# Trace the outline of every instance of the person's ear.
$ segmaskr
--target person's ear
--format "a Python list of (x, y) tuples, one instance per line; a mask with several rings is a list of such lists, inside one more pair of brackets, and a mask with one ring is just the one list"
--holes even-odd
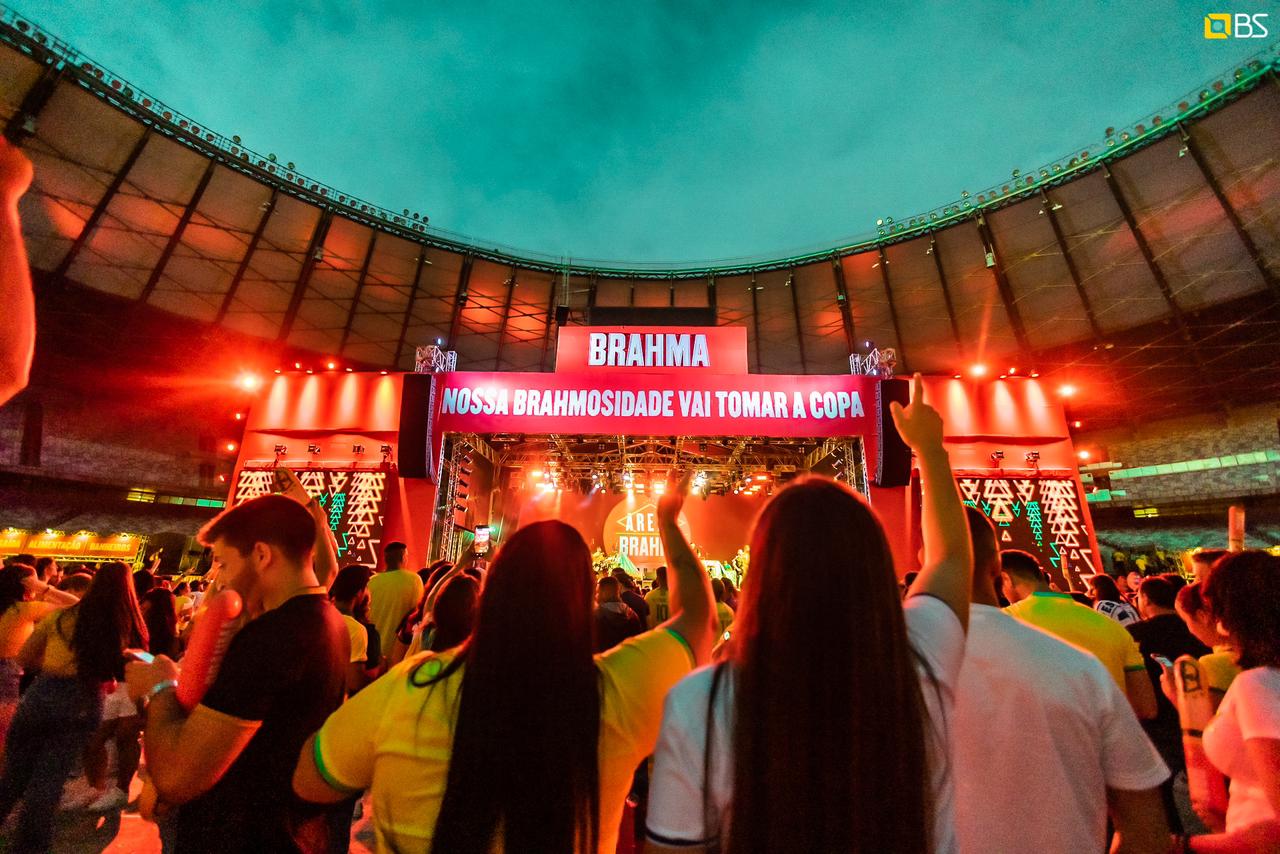
[(272, 549), (267, 543), (261, 542), (255, 542), (251, 553), (254, 558), (257, 569), (263, 569), (271, 563), (273, 555)]

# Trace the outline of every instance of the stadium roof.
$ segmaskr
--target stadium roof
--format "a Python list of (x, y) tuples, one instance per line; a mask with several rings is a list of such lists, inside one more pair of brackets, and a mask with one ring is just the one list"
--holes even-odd
[(711, 307), (719, 322), (748, 328), (752, 372), (833, 373), (848, 370), (848, 354), (869, 342), (897, 349), (901, 369), (954, 374), (980, 363), (993, 375), (1036, 372), (1087, 389), (1088, 402), (1138, 418), (1280, 398), (1280, 85), (1275, 48), (1166, 109), (1048, 164), (916, 215), (880, 222), (876, 234), (795, 257), (751, 260), (723, 267), (678, 268), (577, 263), (467, 241), (429, 225), (411, 211), (392, 212), (311, 179), (214, 132), (101, 68), (28, 21), (6, 11), (0, 19), (0, 120), (34, 160), (37, 179), (21, 208), (31, 261), (45, 296), (92, 289), (144, 313), (156, 309), (194, 321), (368, 367), (411, 368), (414, 345), (446, 340), (465, 370), (549, 370), (559, 305), (575, 320), (592, 307)]

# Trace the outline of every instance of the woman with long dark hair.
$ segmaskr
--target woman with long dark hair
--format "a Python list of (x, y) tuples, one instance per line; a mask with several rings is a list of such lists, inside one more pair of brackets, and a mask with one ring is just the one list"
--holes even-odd
[(134, 646), (145, 648), (148, 639), (127, 565), (115, 561), (99, 569), (85, 597), (75, 605), (45, 618), (36, 628), (18, 656), (24, 667), (41, 671), (22, 698), (12, 723), (0, 786), (0, 823), (21, 802), (20, 813), (11, 846), (19, 851), (44, 851), (49, 849), (54, 811), (68, 774), (100, 722), (104, 696), (114, 690), (115, 680), (123, 677), (124, 649)]
[(943, 446), (941, 418), (922, 399), (922, 380), (915, 377), (910, 407), (892, 407), (898, 430), (917, 455), (923, 489), (924, 565), (902, 603), (892, 555), (880, 521), (865, 501), (847, 486), (819, 476), (801, 479), (776, 494), (757, 519), (750, 544), (751, 560), (725, 662), (696, 671), (674, 688), (668, 697), (651, 785), (647, 829), (650, 851), (803, 852), (889, 852), (911, 854), (955, 850), (952, 784), (949, 779), (947, 718), (963, 655), (972, 572), (972, 555), (963, 509)]
[(140, 607), (147, 630), (149, 639), (148, 651), (153, 655), (164, 655), (176, 661), (181, 657), (181, 646), (178, 630), (178, 610), (176, 597), (173, 592), (159, 588), (154, 588), (141, 597)]
[(75, 604), (78, 600), (73, 594), (63, 592), (38, 578), (34, 568), (24, 564), (13, 564), (0, 570), (0, 761), (3, 757), (6, 735), (19, 701), (19, 683), (24, 671), (18, 660), (18, 654), (38, 623), (55, 610)]
[(1087, 588), (1087, 594), (1092, 604), (1093, 609), (1126, 626), (1139, 622), (1141, 618), (1135, 607), (1124, 600), (1115, 579), (1103, 572), (1085, 577)]
[(634, 769), (655, 745), (666, 690), (708, 655), (712, 632), (710, 582), (677, 527), (688, 478), (661, 499), (656, 513), (674, 588), (671, 619), (599, 656), (592, 655), (594, 577), (589, 549), (579, 532), (559, 521), (537, 522), (518, 531), (499, 550), (485, 577), (475, 627), (468, 641), (456, 650), (412, 656), (339, 708), (304, 748), (294, 778), (295, 792), (311, 801), (337, 801), (349, 792), (371, 787), (379, 851), (487, 854), (496, 847), (515, 852), (613, 852)]
[[(1223, 832), (1182, 839), (1183, 852), (1280, 852), (1280, 558), (1260, 550), (1227, 554), (1215, 563), (1203, 585), (1203, 596), (1236, 657), (1242, 672), (1232, 681), (1215, 715), (1203, 731), (1204, 754), (1217, 770), (1231, 781), (1225, 815), (1201, 813), (1208, 825)], [(1211, 799), (1199, 797), (1193, 777), (1192, 800), (1198, 809)]]

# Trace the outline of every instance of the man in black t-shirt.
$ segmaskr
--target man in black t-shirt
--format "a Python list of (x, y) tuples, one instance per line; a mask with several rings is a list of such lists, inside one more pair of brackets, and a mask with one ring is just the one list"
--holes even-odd
[(127, 675), (131, 696), (149, 700), (145, 737), (148, 768), (161, 802), (177, 806), (177, 852), (293, 852), (325, 850), (329, 844), (326, 808), (303, 803), (292, 793), (291, 774), (303, 743), (343, 701), (349, 641), (345, 625), (317, 579), (311, 559), (318, 532), (313, 517), (298, 500), (276, 495), (258, 498), (224, 512), (201, 531), (200, 541), (211, 547), (220, 582), (240, 593), (251, 618), (234, 636), (207, 695), (189, 715), (179, 706), (173, 689), (178, 670), (171, 660), (159, 655), (152, 664), (131, 663)]
[(1157, 701), (1156, 718), (1142, 721), (1143, 727), (1173, 775), (1161, 788), (1171, 826), (1177, 831), (1181, 830), (1179, 811), (1174, 800), (1173, 780), (1186, 772), (1181, 727), (1177, 710), (1165, 696), (1160, 686), (1161, 666), (1152, 657), (1159, 656), (1173, 663), (1183, 654), (1197, 658), (1211, 651), (1192, 634), (1174, 609), (1176, 590), (1166, 579), (1154, 576), (1143, 579), (1138, 588), (1137, 604), (1142, 620), (1126, 627), (1138, 643)]

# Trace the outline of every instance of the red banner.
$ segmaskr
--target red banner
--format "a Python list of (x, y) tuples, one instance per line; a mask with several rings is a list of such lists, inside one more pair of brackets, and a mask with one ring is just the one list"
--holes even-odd
[(873, 437), (876, 423), (874, 379), (865, 376), (721, 375), (586, 375), (453, 372), (438, 375), (435, 434), (455, 432), (488, 433), (668, 434), (686, 436), (749, 435), (802, 438), (853, 436)]
[(747, 344), (746, 327), (563, 327), (558, 332), (556, 371), (562, 373), (668, 372), (672, 371), (738, 375), (747, 373)]

